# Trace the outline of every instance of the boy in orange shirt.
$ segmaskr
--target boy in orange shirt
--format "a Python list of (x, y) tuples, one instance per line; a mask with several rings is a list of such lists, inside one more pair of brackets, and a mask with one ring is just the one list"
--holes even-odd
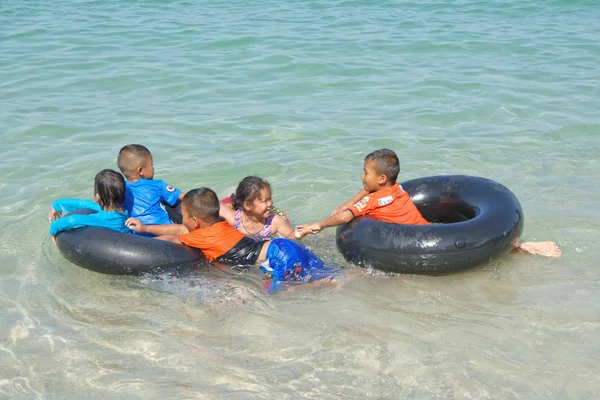
[[(316, 234), (325, 228), (341, 225), (349, 222), (354, 218), (364, 215), (369, 215), (374, 218), (387, 222), (402, 224), (430, 224), (422, 216), (408, 195), (396, 181), (400, 170), (398, 157), (394, 151), (387, 149), (379, 149), (365, 156), (362, 180), (364, 189), (360, 191), (348, 201), (338, 207), (330, 217), (315, 223), (296, 226), (296, 238), (301, 238), (309, 234)], [(517, 244), (513, 250), (514, 253), (534, 254), (557, 258), (562, 253), (555, 242), (523, 242)]]
[(183, 224), (145, 225), (135, 218), (130, 218), (124, 223), (131, 229), (137, 232), (158, 235), (157, 239), (165, 240), (183, 244), (200, 249), (209, 261), (232, 265), (252, 265), (260, 263), (260, 269), (273, 278), (270, 290), (276, 289), (279, 282), (286, 281), (306, 282), (328, 278), (339, 272), (339, 268), (329, 267), (306, 247), (290, 239), (279, 238), (271, 240), (257, 241), (244, 235), (219, 216), (220, 204), (215, 192), (207, 188), (200, 188), (189, 191), (182, 200)]
[(359, 192), (335, 211), (333, 215), (321, 221), (310, 224), (304, 224), (297, 227), (298, 236), (303, 237), (309, 234), (315, 234), (326, 228), (344, 224), (359, 216), (368, 215), (383, 221), (401, 224), (428, 224), (414, 204), (408, 195), (396, 181), (400, 169), (398, 157), (391, 149), (379, 149), (365, 156), (362, 180), (364, 189)]

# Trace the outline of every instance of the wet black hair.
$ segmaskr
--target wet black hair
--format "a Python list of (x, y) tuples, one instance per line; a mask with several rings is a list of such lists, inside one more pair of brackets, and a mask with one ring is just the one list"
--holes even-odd
[(219, 216), (220, 202), (214, 190), (204, 187), (199, 188), (188, 191), (182, 200), (182, 207), (184, 207), (190, 215), (210, 224), (223, 220)]
[(400, 165), (399, 160), (395, 152), (389, 149), (380, 149), (370, 153), (365, 157), (364, 161), (371, 160), (374, 164), (377, 174), (385, 175), (392, 184), (396, 183), (396, 181), (400, 171)]
[(104, 169), (95, 175), (94, 189), (94, 193), (98, 195), (100, 199), (101, 205), (104, 209), (118, 209), (122, 208), (123, 203), (125, 200), (125, 181), (123, 175), (111, 169)]
[(271, 190), (270, 184), (261, 178), (256, 176), (246, 176), (237, 186), (236, 192), (231, 195), (231, 203), (234, 209), (240, 209), (246, 201), (251, 202), (258, 198), (263, 188), (267, 188)]

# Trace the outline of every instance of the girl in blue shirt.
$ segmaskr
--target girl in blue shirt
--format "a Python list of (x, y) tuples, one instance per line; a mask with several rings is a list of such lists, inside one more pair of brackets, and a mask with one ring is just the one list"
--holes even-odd
[[(56, 240), (55, 236), (62, 231), (88, 226), (97, 226), (121, 232), (132, 232), (129, 228), (125, 226), (125, 222), (129, 216), (127, 212), (123, 210), (122, 205), (125, 199), (125, 182), (123, 176), (119, 173), (110, 169), (101, 170), (95, 177), (94, 190), (94, 201), (69, 198), (59, 199), (53, 202), (49, 215), (50, 227), (50, 233), (55, 244)], [(74, 214), (60, 218), (62, 212), (70, 212), (74, 210), (81, 209), (91, 209), (98, 212), (93, 214), (85, 215)]]

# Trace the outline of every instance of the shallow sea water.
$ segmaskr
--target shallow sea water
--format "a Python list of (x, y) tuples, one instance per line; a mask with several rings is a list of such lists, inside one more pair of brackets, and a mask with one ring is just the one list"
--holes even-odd
[[(302, 2), (76, 1), (3, 0), (0, 6), (0, 203), (2, 222), (0, 229), (0, 398), (31, 399), (131, 398), (482, 399), (596, 399), (600, 393), (600, 294), (598, 274), (600, 147), (600, 7), (596, 1), (428, 1), (424, 2), (306, 1)], [(297, 224), (321, 219), (359, 189), (363, 156), (380, 147), (392, 148), (401, 156), (401, 180), (436, 174), (468, 174), (488, 177), (507, 185), (519, 198), (526, 216), (524, 240), (557, 240), (564, 254), (558, 259), (511, 255), (466, 272), (440, 277), (383, 274), (347, 264), (335, 247), (333, 228), (305, 241), (324, 259), (347, 267), (336, 285), (295, 288), (271, 297), (263, 292), (260, 272), (201, 271), (191, 276), (106, 277), (66, 262), (48, 238), (47, 213), (51, 202), (58, 197), (91, 198), (94, 173), (104, 168), (115, 168), (118, 149), (128, 143), (144, 143), (153, 153), (157, 177), (185, 190), (206, 185), (227, 196), (244, 176), (257, 173), (272, 182), (275, 200)]]

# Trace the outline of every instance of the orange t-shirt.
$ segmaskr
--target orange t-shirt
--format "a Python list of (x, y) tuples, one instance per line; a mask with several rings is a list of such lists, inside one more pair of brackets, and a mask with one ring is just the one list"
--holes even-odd
[(384, 188), (369, 194), (352, 206), (350, 210), (355, 217), (367, 215), (380, 220), (400, 224), (430, 224), (423, 217), (410, 198), (407, 192), (397, 183), (389, 187)]
[(226, 253), (246, 236), (234, 228), (225, 221), (221, 221), (204, 228), (197, 229), (189, 233), (180, 235), (179, 239), (183, 244), (200, 249), (209, 261), (213, 261), (216, 258)]

